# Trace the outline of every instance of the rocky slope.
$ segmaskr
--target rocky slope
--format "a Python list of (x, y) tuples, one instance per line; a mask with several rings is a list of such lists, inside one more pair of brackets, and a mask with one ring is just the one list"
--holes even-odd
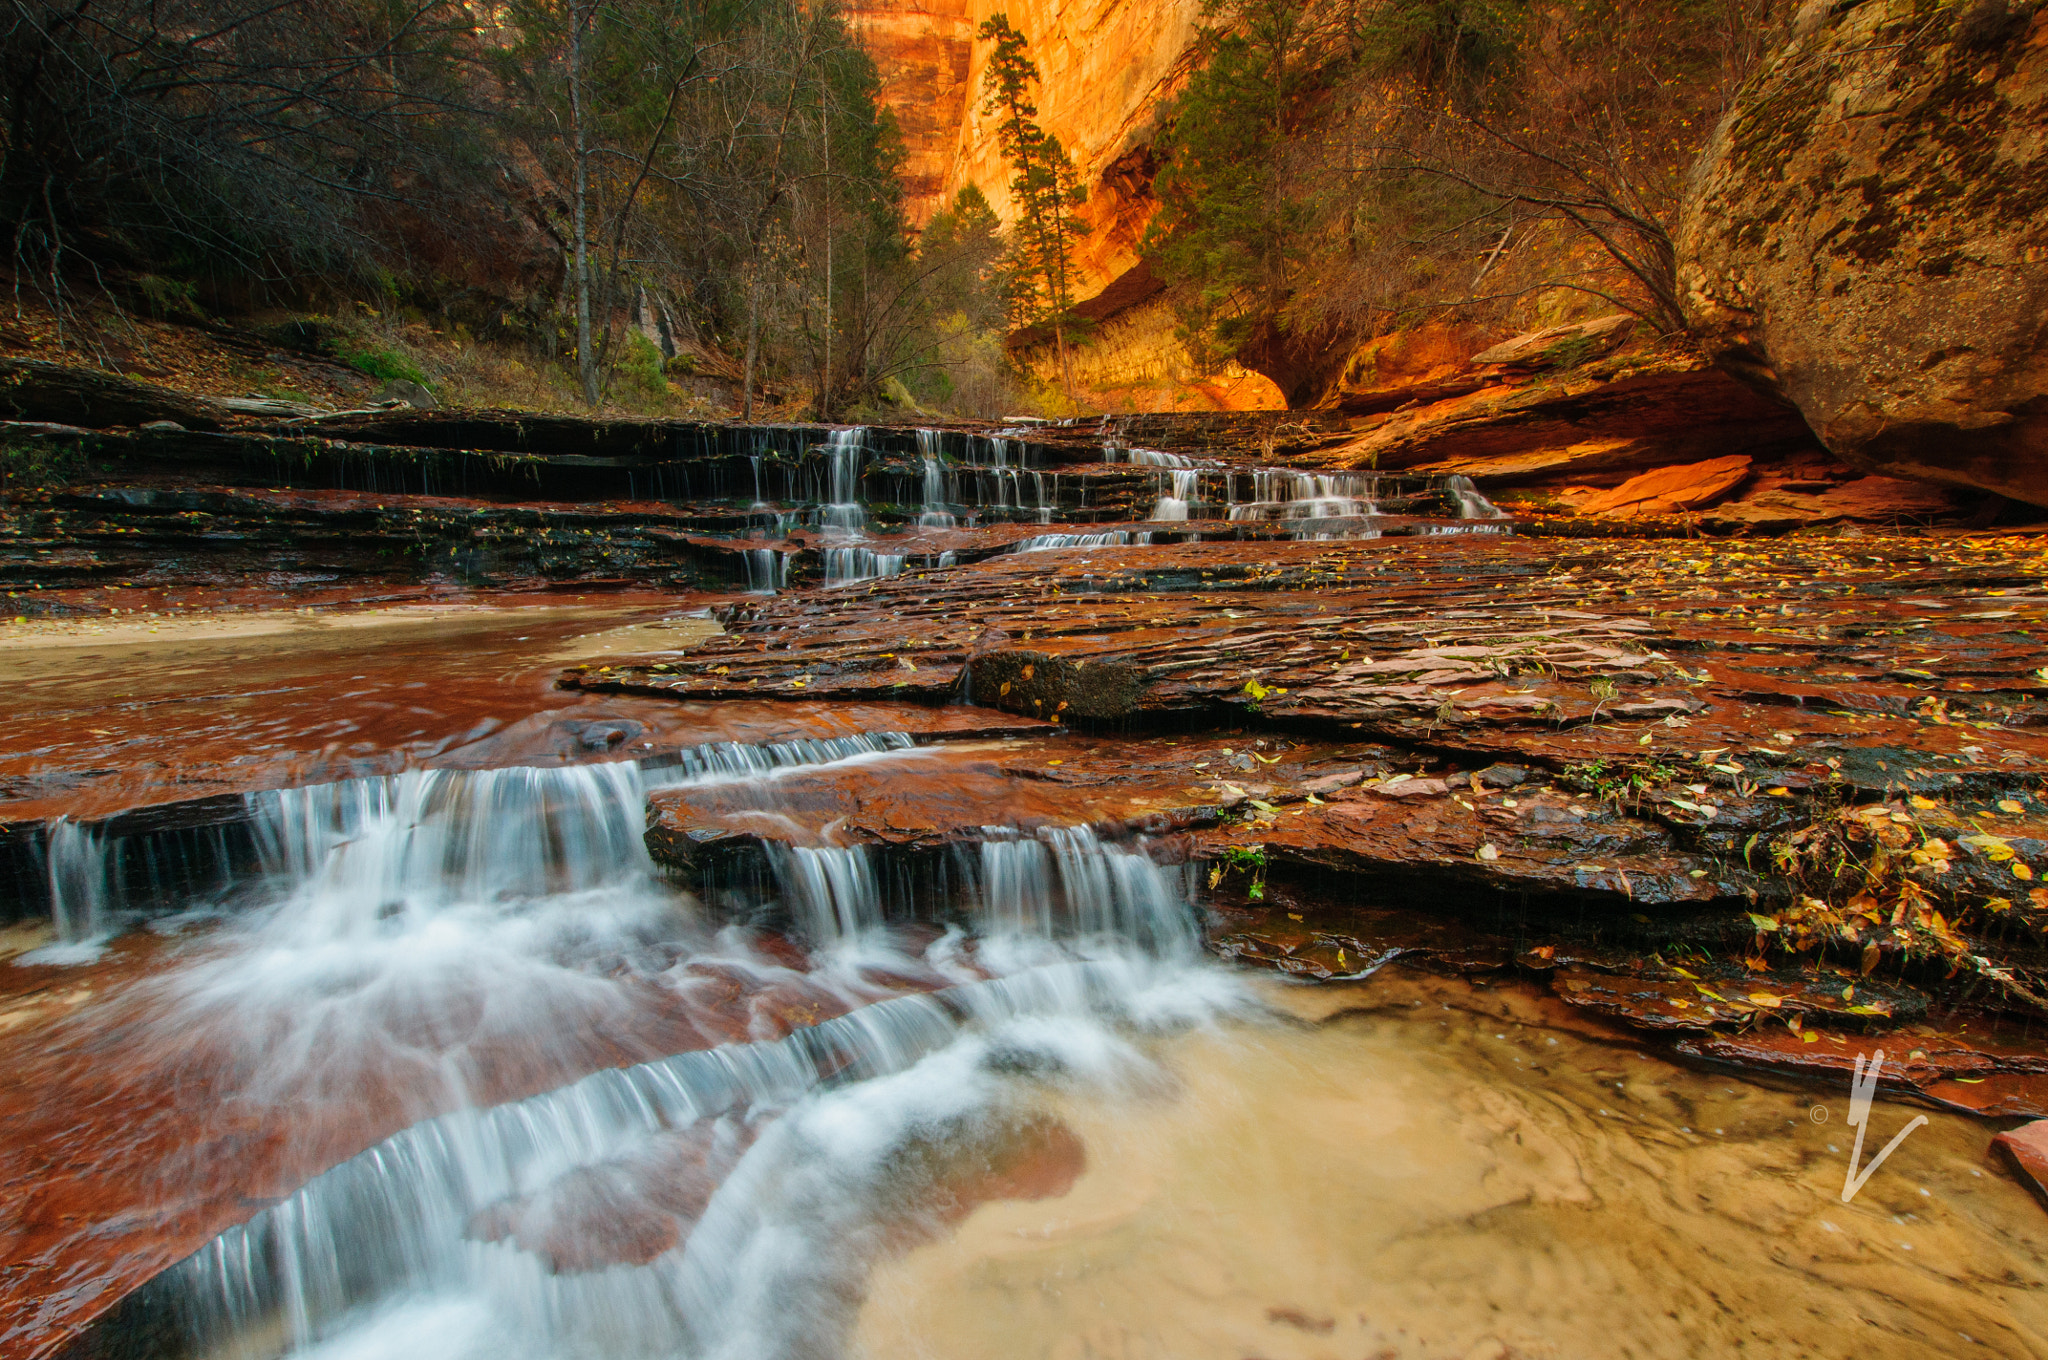
[(1831, 451), (1873, 471), (1990, 491), (2048, 506), (2048, 9), (2000, 0), (1944, 5), (1891, 0), (1828, 4), (1815, 0), (1802, 11), (1797, 35), (1748, 89), (1716, 135), (1684, 220), (1682, 280), (1695, 329), (1726, 369), (1796, 404)]

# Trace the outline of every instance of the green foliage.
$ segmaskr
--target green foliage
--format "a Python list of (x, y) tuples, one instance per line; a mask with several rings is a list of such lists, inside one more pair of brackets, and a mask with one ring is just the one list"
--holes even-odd
[(997, 119), (998, 144), (1014, 175), (1010, 186), (1017, 217), (1012, 257), (1012, 320), (1019, 325), (1050, 323), (1056, 330), (1072, 324), (1073, 278), (1072, 250), (1082, 235), (1074, 210), (1086, 202), (1086, 191), (1060, 141), (1039, 127), (1031, 91), (1040, 78), (1023, 36), (1011, 26), (1005, 14), (997, 13), (981, 24), (976, 36), (995, 45), (984, 69), (984, 113)]
[(1008, 293), (1013, 281), (1007, 265), (1010, 244), (997, 217), (980, 188), (971, 184), (958, 189), (952, 204), (935, 215), (920, 235), (917, 259), (926, 268), (925, 292), (939, 315), (961, 315), (977, 326), (992, 328), (1003, 324), (1013, 305)]
[(1427, 89), (1443, 92), (1455, 99), (1471, 99), (1489, 82), (1514, 72), (1528, 16), (1526, 0), (1389, 0), (1365, 9), (1359, 27), (1361, 59), (1378, 69), (1411, 75)]
[(205, 313), (198, 303), (196, 286), (191, 281), (171, 279), (155, 274), (144, 274), (135, 281), (150, 311), (156, 316), (164, 318), (182, 316), (204, 320)]
[(1772, 0), (1569, 0), (1543, 7), (1525, 0), (1207, 0), (1195, 69), (1167, 114), (1154, 190), (1160, 203), (1143, 247), (1170, 285), (1183, 336), (1201, 363), (1232, 358), (1273, 376), (1292, 400), (1320, 397), (1317, 355), (1341, 354), (1346, 333), (1362, 338), (1447, 306), (1502, 309), (1520, 299), (1597, 297), (1669, 327), (1681, 324), (1672, 233), (1685, 172), (1734, 86), (1771, 37)]
[(32, 438), (0, 441), (0, 504), (7, 495), (25, 490), (48, 490), (66, 485), (87, 470), (87, 462), (78, 445), (67, 440)]
[(644, 393), (653, 396), (665, 395), (668, 389), (664, 360), (660, 350), (637, 331), (628, 331), (618, 366), (619, 376)]
[(1265, 897), (1265, 875), (1268, 863), (1267, 854), (1262, 846), (1228, 846), (1219, 853), (1208, 877), (1208, 884), (1213, 890), (1227, 874), (1243, 874), (1249, 877), (1246, 887), (1247, 900), (1260, 903)]
[(332, 351), (337, 358), (356, 370), (381, 381), (403, 380), (429, 386), (427, 376), (411, 359), (398, 350), (367, 336), (356, 335), (339, 338), (332, 343)]
[(1289, 172), (1289, 147), (1304, 100), (1322, 83), (1332, 11), (1315, 0), (1212, 0), (1205, 13), (1220, 24), (1203, 30), (1197, 45), (1202, 62), (1174, 104), (1169, 129), (1160, 144), (1167, 161), (1154, 183), (1161, 207), (1144, 242), (1170, 281), (1182, 285), (1179, 308), (1186, 338), (1198, 349), (1234, 350), (1283, 304), (1302, 253), (1313, 204)]
[(1677, 779), (1682, 771), (1670, 762), (1651, 757), (1640, 759), (1599, 759), (1589, 762), (1567, 765), (1562, 772), (1562, 780), (1566, 785), (1594, 795), (1600, 799), (1633, 806), (1639, 804), (1643, 795), (1653, 787)]
[(1011, 309), (1008, 237), (979, 187), (967, 185), (927, 224), (918, 241), (915, 268), (922, 311), (915, 340), (916, 362), (903, 366), (901, 380), (919, 405), (979, 416), (994, 416), (1018, 409), (1017, 377), (1002, 343)]

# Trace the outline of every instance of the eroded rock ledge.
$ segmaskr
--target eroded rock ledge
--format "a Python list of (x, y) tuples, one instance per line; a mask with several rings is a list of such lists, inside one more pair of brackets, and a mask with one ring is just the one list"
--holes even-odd
[[(2026, 538), (1848, 535), (1749, 543), (1603, 543), (1584, 552), (1486, 534), (1334, 544), (1213, 544), (1032, 555), (732, 608), (724, 636), (689, 657), (576, 669), (560, 683), (579, 690), (688, 698), (894, 699), (986, 705), (1052, 725), (922, 779), (845, 774), (795, 797), (797, 831), (735, 826), (693, 796), (663, 796), (652, 843), (673, 865), (702, 866), (742, 844), (809, 834), (886, 845), (912, 857), (976, 838), (991, 806), (1045, 822), (1168, 839), (1215, 870), (1215, 948), (1308, 977), (1352, 976), (1390, 960), (1544, 975), (1572, 1003), (1684, 1039), (1702, 1054), (1786, 1066), (1824, 1062), (1838, 1046), (1806, 1034), (1922, 1023), (1961, 1004), (1991, 1014), (2044, 1010), (2048, 899), (2033, 874), (2048, 867), (2048, 651), (2041, 546)], [(2031, 1062), (1965, 1042), (1910, 1079), (1945, 1100), (2034, 1110)], [(1944, 1071), (2004, 1073), (1984, 1090)]]

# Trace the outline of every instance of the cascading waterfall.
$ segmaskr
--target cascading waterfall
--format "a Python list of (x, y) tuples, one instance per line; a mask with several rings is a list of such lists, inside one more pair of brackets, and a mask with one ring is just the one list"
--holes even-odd
[[(1160, 1079), (1128, 1032), (1191, 1022), (1242, 1003), (1227, 975), (1202, 966), (1190, 868), (1158, 863), (1143, 842), (1106, 842), (1089, 828), (995, 828), (951, 853), (954, 927), (915, 966), (952, 980), (943, 991), (881, 1000), (771, 1042), (728, 1046), (600, 1072), (530, 1100), (429, 1118), (340, 1164), (212, 1242), (156, 1283), (196, 1350), (210, 1355), (413, 1356), (540, 1360), (590, 1355), (788, 1357), (834, 1354), (872, 1258), (859, 1247), (901, 1211), (901, 1178), (925, 1163), (921, 1150), (998, 1137), (1033, 1105), (1044, 1082), (1113, 1089)], [(695, 746), (664, 764), (425, 772), (248, 796), (263, 866), (281, 893), (263, 937), (403, 932), (420, 912), (468, 901), (520, 921), (566, 893), (587, 913), (609, 893), (649, 892), (652, 878), (640, 836), (647, 788), (710, 781), (740, 786), (835, 762), (903, 758), (911, 740), (888, 733), (767, 745)], [(892, 958), (885, 849), (865, 846), (782, 846), (769, 853), (775, 887), (819, 962)], [(658, 1219), (652, 1248), (611, 1256), (616, 1220), (637, 1214)]]
[(672, 756), (639, 761), (643, 783), (651, 789), (714, 781), (753, 781), (797, 770), (828, 766), (872, 757), (894, 755), (916, 749), (916, 743), (907, 733), (866, 733), (830, 738), (799, 738), (784, 742), (750, 744), (731, 742), (711, 743), (685, 748)]
[(747, 588), (750, 593), (772, 595), (788, 586), (788, 555), (766, 548), (746, 550), (744, 555), (747, 568)]
[(237, 851), (226, 826), (201, 826), (118, 834), (106, 827), (59, 816), (48, 825), (42, 847), (43, 871), (57, 944), (16, 956), (18, 962), (72, 964), (91, 961), (110, 937), (138, 917), (158, 912), (162, 905), (182, 898), (186, 907), (206, 905), (236, 886)]
[(1194, 468), (1196, 464), (1193, 459), (1187, 456), (1164, 451), (1139, 448), (1132, 448), (1125, 453), (1125, 460), (1132, 464), (1169, 469), (1182, 470)]
[(120, 876), (118, 863), (110, 859), (107, 840), (100, 828), (83, 825), (61, 816), (50, 825), (45, 853), (53, 922), (59, 942), (69, 945), (83, 945), (105, 937), (113, 927)]
[[(432, 1354), (465, 1360), (538, 1360), (552, 1355), (810, 1357), (834, 1352), (867, 1264), (858, 1246), (890, 1212), (892, 1180), (937, 1136), (968, 1131), (1025, 1102), (1039, 1073), (1072, 1087), (1117, 1088), (1158, 1078), (1148, 1060), (1110, 1027), (1177, 1025), (1240, 1004), (1220, 975), (1198, 977), (1126, 958), (1054, 963), (989, 981), (965, 981), (939, 994), (885, 1000), (770, 1043), (736, 1045), (603, 1072), (533, 1100), (424, 1122), (345, 1162), (211, 1243), (160, 1279), (166, 1301), (201, 1354), (252, 1355), (276, 1332), (294, 1354), (372, 1357)], [(675, 1213), (678, 1243), (644, 1264), (556, 1271), (519, 1241), (524, 1218), (566, 1219), (600, 1186), (632, 1204), (639, 1170), (675, 1147), (738, 1163), (708, 1200)]]
[(1127, 545), (1145, 539), (1147, 535), (1120, 530), (1091, 533), (1069, 533), (1037, 535), (1017, 542), (1010, 550), (1015, 553), (1028, 553), (1075, 548), (1092, 548)]
[(828, 502), (820, 509), (820, 521), (825, 527), (851, 533), (859, 533), (867, 527), (867, 514), (860, 497), (860, 483), (866, 430), (861, 426), (831, 431), (825, 446), (828, 470)]
[(291, 885), (301, 899), (277, 920), (325, 939), (383, 932), (397, 914), (430, 914), (446, 907), (583, 891), (653, 874), (643, 841), (645, 793), (639, 765), (625, 761), (553, 768), (517, 767), (480, 771), (418, 770), (381, 778), (252, 793), (245, 797), (261, 867), (274, 880)]
[[(918, 521), (919, 527), (948, 528), (956, 527), (956, 518), (947, 507), (953, 502), (945, 468), (937, 456), (933, 455), (922, 458), (922, 508)], [(928, 432), (920, 431), (921, 436)]]
[(1199, 952), (1199, 937), (1188, 903), (1194, 888), (1191, 866), (1161, 866), (1150, 857), (1143, 844), (1104, 843), (1089, 827), (1042, 828), (1032, 835), (1001, 827), (985, 827), (980, 848), (979, 927), (995, 937), (1067, 938), (1132, 941), (1159, 958), (1193, 959)]
[(820, 550), (824, 565), (824, 582), (827, 587), (835, 587), (900, 575), (909, 560), (909, 555), (884, 553), (865, 547), (831, 547)]
[(1151, 518), (1164, 521), (1185, 521), (1189, 519), (1190, 504), (1199, 496), (1199, 472), (1192, 470), (1173, 470), (1167, 474), (1170, 479), (1167, 490), (1156, 503)]
[(1465, 520), (1506, 518), (1505, 514), (1480, 493), (1470, 478), (1463, 475), (1454, 474), (1445, 478), (1445, 489), (1458, 505), (1460, 517)]
[(261, 872), (293, 890), (317, 885), (333, 889), (336, 900), (357, 905), (374, 898), (371, 910), (383, 921), (400, 902), (488, 901), (537, 892), (579, 891), (651, 871), (643, 840), (646, 791), (709, 781), (746, 781), (915, 749), (907, 733), (881, 733), (758, 744), (724, 742), (688, 747), (664, 758), (557, 767), (512, 767), (480, 771), (437, 769), (246, 794), (243, 801)]
[[(1161, 866), (1151, 858), (1144, 843), (1103, 842), (1089, 827), (1042, 828), (1031, 834), (993, 825), (985, 828), (972, 857), (955, 864), (970, 922), (977, 934), (991, 939), (1136, 943), (1155, 958), (1192, 959), (1199, 948), (1189, 901), (1194, 887), (1188, 866)], [(779, 887), (805, 937), (822, 947), (844, 944), (884, 924), (892, 914), (874, 846), (774, 847), (770, 861)]]
[(1233, 520), (1276, 520), (1344, 518), (1376, 515), (1374, 478), (1369, 474), (1315, 474), (1279, 469), (1259, 469), (1252, 474), (1252, 500), (1230, 504), (1226, 516)]

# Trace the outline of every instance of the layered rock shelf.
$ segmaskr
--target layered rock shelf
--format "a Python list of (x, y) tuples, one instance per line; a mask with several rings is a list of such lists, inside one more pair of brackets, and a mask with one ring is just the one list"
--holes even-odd
[[(1726, 543), (1626, 542), (1579, 548), (1501, 535), (1462, 534), (1361, 542), (1104, 547), (1020, 556), (728, 609), (725, 634), (686, 658), (575, 668), (560, 683), (584, 692), (705, 700), (908, 701), (993, 707), (1069, 730), (913, 781), (863, 779), (800, 792), (811, 832), (921, 852), (976, 837), (976, 809), (994, 805), (1125, 834), (1181, 835), (1218, 866), (1256, 866), (1264, 903), (1237, 898), (1216, 947), (1303, 976), (1350, 976), (1398, 956), (1550, 975), (1565, 999), (1661, 1031), (1730, 1034), (1769, 1021), (1887, 1027), (1962, 1002), (2032, 1012), (2048, 906), (2031, 884), (2047, 852), (2047, 602), (2039, 546), (2027, 539), (1863, 535)], [(658, 803), (656, 851), (689, 873), (761, 830), (722, 823), (717, 809), (687, 797)], [(1826, 1056), (1794, 1032), (1791, 1047), (1712, 1048), (1783, 1066)], [(1253, 870), (1231, 869), (1217, 886), (1246, 885)]]
[[(69, 484), (14, 497), (0, 554), (20, 642), (78, 649), (43, 661), (0, 726), (0, 873), (12, 950), (139, 923), (198, 901), (226, 914), (290, 828), (401, 800), (485, 836), (466, 810), (511, 788), (572, 879), (587, 836), (694, 898), (690, 930), (635, 967), (635, 1023), (481, 1088), (490, 1101), (550, 1092), (579, 1073), (796, 1032), (986, 975), (972, 941), (1006, 923), (1053, 941), (1059, 915), (1135, 901), (1119, 876), (1172, 894), (1144, 938), (1308, 985), (1409, 968), (1548, 994), (1542, 1005), (1681, 1060), (1840, 1080), (1872, 1038), (1888, 1048), (1888, 1092), (1986, 1119), (2048, 1118), (2048, 888), (2048, 556), (2038, 538), (1971, 528), (1945, 510), (1905, 527), (1890, 492), (1836, 514), (1744, 519), (1766, 496), (1852, 499), (1867, 479), (1797, 481), (1797, 458), (1744, 453), (1608, 477), (1590, 514), (1550, 514), (1445, 467), (1339, 468), (1313, 462), (1358, 435), (1339, 418), (1148, 418), (1051, 426), (868, 429), (527, 421), (472, 413), (375, 412), (281, 426), (37, 432), (77, 461)], [(437, 1103), (221, 1111), (198, 1125), (218, 1153), (171, 1211), (130, 1214), (190, 1122), (176, 1102), (183, 1074), (226, 1058), (225, 1028), (152, 1038), (167, 997), (137, 985), (166, 944), (130, 931), (77, 987), (60, 963), (29, 963), (4, 997), (18, 1143), (7, 1176), (24, 1260), (0, 1297), (49, 1299), (20, 1335), (124, 1346), (159, 1322), (147, 1282), (292, 1186), (445, 1107)], [(470, 1226), (569, 1272), (645, 1261), (689, 1226), (643, 1215), (590, 1256), (515, 1196)], [(148, 631), (252, 603), (311, 631), (225, 670), (195, 650), (146, 667)], [(60, 1166), (64, 1122), (113, 1082), (135, 1131)], [(823, 964), (825, 940), (889, 930), (904, 960)], [(353, 647), (342, 625), (366, 603), (420, 612), (404, 631)], [(119, 1074), (81, 1059), (126, 1044)], [(462, 872), (489, 878), (491, 856), (464, 851)], [(54, 675), (79, 702), (38, 704)], [(686, 1129), (674, 1155), (709, 1160)]]

